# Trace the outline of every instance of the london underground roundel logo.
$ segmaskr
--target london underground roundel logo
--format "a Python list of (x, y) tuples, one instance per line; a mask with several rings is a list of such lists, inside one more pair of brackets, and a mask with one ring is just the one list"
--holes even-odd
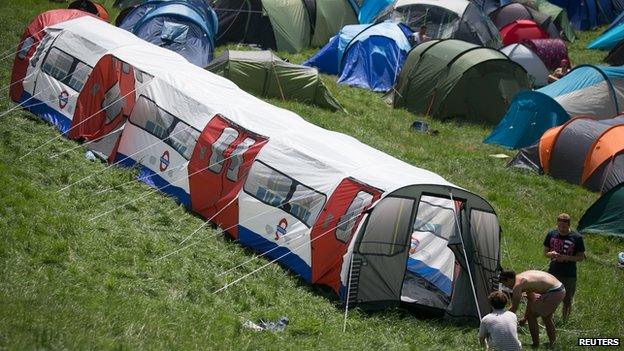
[(61, 92), (58, 97), (59, 101), (59, 107), (62, 109), (64, 109), (68, 102), (69, 95), (67, 91), (65, 91), (65, 90)]
[(284, 218), (282, 218), (279, 222), (276, 228), (275, 235), (275, 240), (279, 240), (280, 238), (280, 236), (284, 236), (287, 232), (287, 228), (288, 224), (287, 220)]
[(159, 167), (161, 172), (164, 172), (168, 167), (170, 163), (170, 156), (168, 151), (166, 149), (160, 158), (160, 165)]

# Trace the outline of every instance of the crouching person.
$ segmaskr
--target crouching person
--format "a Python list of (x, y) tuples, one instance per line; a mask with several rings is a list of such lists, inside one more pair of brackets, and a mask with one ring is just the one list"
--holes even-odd
[(507, 287), (513, 290), (511, 312), (515, 313), (519, 306), (523, 293), (526, 293), (528, 301), (524, 320), (528, 321), (529, 328), (533, 344), (532, 347), (539, 347), (539, 329), (537, 318), (541, 316), (547, 332), (550, 347), (554, 345), (556, 338), (556, 332), (553, 317), (554, 313), (558, 306), (563, 300), (566, 294), (563, 284), (552, 275), (543, 271), (530, 270), (517, 274), (513, 271), (507, 271), (503, 270), (499, 276), (500, 282)]
[(508, 300), (507, 295), (500, 291), (495, 291), (487, 297), (494, 311), (483, 317), (479, 330), (479, 339), (482, 346), (486, 346), (485, 341), (488, 340), (487, 349), (504, 351), (511, 350), (521, 350), (521, 344), (518, 338), (517, 329), (518, 321), (515, 313), (505, 310)]

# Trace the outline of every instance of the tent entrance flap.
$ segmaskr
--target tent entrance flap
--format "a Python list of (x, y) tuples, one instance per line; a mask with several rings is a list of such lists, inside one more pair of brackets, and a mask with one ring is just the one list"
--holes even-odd
[(444, 311), (450, 303), (455, 278), (459, 272), (460, 266), (454, 252), (449, 247), (449, 240), (458, 236), (456, 232), (459, 227), (454, 224), (460, 220), (456, 215), (456, 210), (463, 207), (462, 202), (435, 196), (423, 195), (420, 199), (411, 230), (409, 254), (401, 294), (401, 302), (434, 308)]

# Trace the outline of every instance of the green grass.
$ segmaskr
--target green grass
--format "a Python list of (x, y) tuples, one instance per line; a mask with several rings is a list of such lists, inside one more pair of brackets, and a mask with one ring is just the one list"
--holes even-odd
[[(357, 310), (350, 311), (346, 334), (342, 332), (343, 314), (336, 299), (322, 289), (306, 285), (275, 263), (221, 293), (212, 293), (223, 285), (267, 263), (264, 259), (254, 260), (224, 277), (218, 274), (255, 256), (211, 227), (201, 229), (184, 244), (180, 243), (203, 224), (201, 219), (183, 210), (168, 198), (158, 194), (145, 195), (150, 189), (132, 180), (135, 172), (113, 168), (104, 172), (105, 164), (86, 161), (80, 148), (54, 160), (51, 156), (77, 145), (59, 138), (22, 160), (20, 156), (58, 135), (54, 129), (26, 111), (16, 110), (0, 118), (0, 349), (325, 349), (389, 349), (396, 350), (449, 349), (476, 349), (476, 329), (440, 321), (422, 320), (398, 309), (370, 315)], [(487, 155), (512, 152), (480, 143), (490, 128), (441, 122), (392, 109), (382, 102), (379, 94), (337, 85), (334, 77), (323, 77), (327, 85), (350, 114), (332, 113), (299, 103), (270, 100), (274, 104), (292, 110), (316, 125), (350, 135), (411, 164), (434, 171), (452, 182), (484, 196), (497, 210), (503, 230), (502, 253), (504, 266), (519, 270), (546, 267), (546, 261), (541, 255), (541, 241), (557, 214), (565, 210), (577, 220), (598, 195), (567, 183), (531, 173), (504, 168), (504, 162)], [(624, 250), (624, 242), (597, 236), (585, 236), (589, 259), (580, 264), (577, 298), (571, 320), (559, 329), (559, 349), (572, 349), (578, 336), (624, 337), (622, 291), (624, 271), (615, 267), (615, 253)], [(57, 4), (43, 0), (0, 1), (0, 51), (5, 52), (15, 47), (26, 24), (38, 13)], [(241, 320), (273, 319), (286, 314), (291, 322), (284, 333), (255, 333), (242, 328)], [(582, 33), (570, 49), (573, 63), (599, 63), (606, 53), (584, 50), (584, 46), (597, 32)], [(435, 137), (409, 132), (409, 126), (415, 118), (425, 120), (441, 132)], [(12, 59), (0, 61), (0, 83), (4, 88), (9, 82)], [(99, 213), (116, 208), (134, 198), (139, 200), (93, 221), (88, 220)], [(57, 190), (97, 171), (101, 173), (64, 191)], [(4, 90), (0, 99), (0, 112), (13, 106)], [(281, 54), (299, 63), (315, 50), (296, 55)], [(521, 329), (521, 342), (530, 343), (527, 329)], [(189, 244), (194, 244), (164, 259), (158, 259)], [(114, 190), (99, 195), (97, 191), (114, 186)]]

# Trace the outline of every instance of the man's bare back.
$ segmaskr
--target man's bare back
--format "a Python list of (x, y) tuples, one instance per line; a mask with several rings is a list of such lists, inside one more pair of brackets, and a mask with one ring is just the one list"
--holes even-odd
[(516, 286), (520, 286), (522, 292), (543, 294), (544, 293), (551, 289), (558, 288), (562, 283), (552, 275), (548, 273), (542, 271), (534, 270), (529, 270), (516, 275)]

